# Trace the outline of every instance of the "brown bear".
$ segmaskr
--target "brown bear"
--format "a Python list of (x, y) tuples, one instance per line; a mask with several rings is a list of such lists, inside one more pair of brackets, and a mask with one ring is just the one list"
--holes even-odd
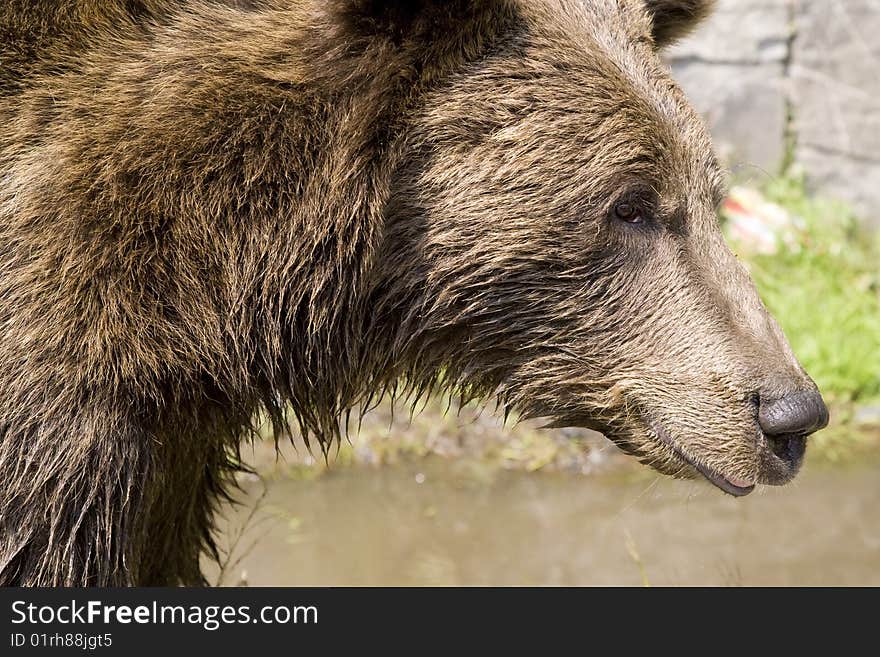
[(708, 0), (499, 0), (395, 2), (376, 0), (74, 0), (13, 0), (4, 4), (0, 110), (0, 583), (32, 585), (200, 584), (199, 556), (212, 550), (212, 512), (231, 482), (240, 442), (253, 434), (254, 415), (265, 412), (281, 433), (290, 415), (305, 435), (325, 447), (344, 431), (346, 414), (389, 392), (418, 394), (447, 389), (556, 424), (597, 428), (626, 450), (667, 474), (703, 477), (734, 496), (793, 478), (803, 457), (806, 436), (828, 422), (825, 405), (722, 237), (716, 218), (725, 183), (704, 128), (657, 54), (709, 10)]

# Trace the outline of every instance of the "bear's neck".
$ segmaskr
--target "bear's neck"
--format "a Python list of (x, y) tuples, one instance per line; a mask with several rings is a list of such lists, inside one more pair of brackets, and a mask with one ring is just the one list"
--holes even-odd
[[(395, 245), (385, 234), (388, 194), (407, 151), (407, 125), (420, 111), (425, 93), (489, 50), (513, 16), (506, 14), (493, 21), (480, 14), (470, 23), (457, 22), (457, 34), (445, 40), (427, 34), (400, 41), (394, 35), (354, 34), (333, 17), (307, 31), (280, 39), (251, 64), (269, 87), (277, 87), (276, 107), (284, 114), (279, 120), (298, 129), (289, 139), (285, 155), (275, 160), (284, 170), (273, 178), (295, 182), (284, 212), (257, 220), (270, 222), (265, 233), (273, 237), (259, 245), (264, 262), (256, 276), (270, 273), (279, 282), (260, 295), (257, 318), (279, 323), (283, 340), (266, 344), (258, 362), (266, 379), (266, 405), (289, 404), (304, 431), (328, 442), (338, 431), (338, 419), (379, 391), (395, 385), (400, 375), (427, 381), (439, 373), (430, 370), (434, 364), (409, 357), (419, 353), (399, 335), (410, 302), (414, 302), (412, 274), (387, 276), (379, 264), (393, 255), (386, 252)], [(278, 325), (257, 329), (261, 336), (277, 335)], [(397, 266), (418, 268), (408, 252)]]

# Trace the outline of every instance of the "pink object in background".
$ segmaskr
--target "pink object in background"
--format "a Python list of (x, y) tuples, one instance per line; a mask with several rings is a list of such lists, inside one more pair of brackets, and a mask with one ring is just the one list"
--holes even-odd
[(798, 250), (800, 246), (799, 237), (803, 230), (803, 221), (780, 206), (767, 200), (756, 190), (735, 186), (723, 204), (721, 210), (722, 217), (726, 220), (726, 232), (735, 245), (742, 247), (749, 252), (768, 255), (772, 255), (778, 252), (781, 246), (785, 246), (788, 250)]

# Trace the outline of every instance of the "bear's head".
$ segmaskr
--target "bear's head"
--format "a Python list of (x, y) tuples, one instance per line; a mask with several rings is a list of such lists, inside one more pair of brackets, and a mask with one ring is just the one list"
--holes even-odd
[(726, 186), (705, 128), (659, 57), (660, 49), (693, 28), (713, 4), (706, 0), (539, 0), (526, 2), (348, 3), (370, 29), (386, 29), (402, 44), (413, 30), (432, 43), (431, 57), (468, 44), (450, 25), (493, 20), (503, 25), (479, 55), (432, 85), (412, 110), (384, 214), (386, 223), (375, 279), (376, 324), (394, 324), (394, 361), (406, 364), (398, 373), (417, 389), (439, 383), (474, 397), (493, 397), (525, 417), (548, 418), (551, 425), (597, 428), (625, 450), (663, 472), (683, 476), (702, 475), (729, 494), (745, 495), (757, 485), (789, 482), (801, 465), (806, 436), (827, 424), (828, 413), (816, 387), (796, 359), (776, 321), (767, 313), (749, 276), (724, 241), (716, 214)]

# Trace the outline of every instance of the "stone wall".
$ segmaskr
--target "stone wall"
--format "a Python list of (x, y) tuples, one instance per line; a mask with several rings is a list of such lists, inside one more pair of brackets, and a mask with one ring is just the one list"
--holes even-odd
[(692, 36), (669, 51), (668, 57), (675, 73), (697, 108), (705, 115), (713, 131), (720, 153), (737, 178), (756, 183), (793, 165), (804, 168), (811, 189), (850, 201), (872, 226), (880, 226), (880, 134), (880, 38), (880, 0), (719, 0), (716, 14)]

